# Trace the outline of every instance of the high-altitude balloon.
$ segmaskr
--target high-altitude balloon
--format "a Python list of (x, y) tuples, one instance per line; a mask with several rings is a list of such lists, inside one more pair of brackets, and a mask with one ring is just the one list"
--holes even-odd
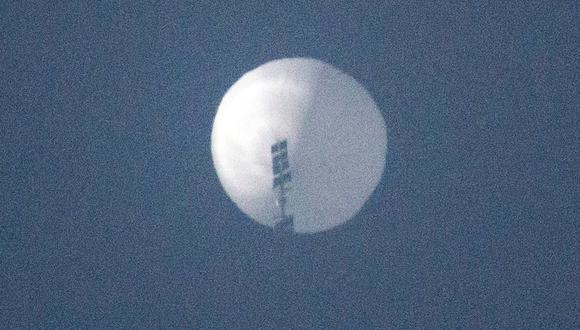
[(269, 62), (245, 74), (227, 91), (220, 104), (213, 124), (212, 137), (212, 156), (219, 179), (228, 195), (242, 211), (258, 223), (277, 228), (283, 226), (297, 233), (313, 233), (330, 229), (346, 222), (358, 212), (378, 184), (384, 170), (387, 142), (385, 122), (375, 103), (365, 88), (347, 74), (328, 64), (317, 60), (302, 58), (289, 58)]

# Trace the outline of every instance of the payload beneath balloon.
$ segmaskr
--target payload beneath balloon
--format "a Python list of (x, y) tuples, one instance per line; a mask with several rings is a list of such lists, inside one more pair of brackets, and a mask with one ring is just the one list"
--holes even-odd
[(384, 170), (387, 142), (385, 122), (375, 103), (367, 91), (351, 77), (332, 66), (317, 60), (302, 58), (292, 58), (269, 62), (243, 75), (227, 92), (219, 106), (212, 129), (212, 154), (218, 177), (228, 195), (242, 211), (258, 223), (282, 230), (300, 233), (315, 233), (336, 227), (351, 219), (360, 209), (378, 184)]

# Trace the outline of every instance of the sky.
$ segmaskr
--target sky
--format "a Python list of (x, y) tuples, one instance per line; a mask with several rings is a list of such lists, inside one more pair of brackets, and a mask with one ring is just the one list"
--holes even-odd
[[(0, 7), (0, 323), (9, 328), (454, 328), (578, 328), (580, 311), (579, 152), (580, 5), (574, 1), (478, 1), (474, 3), (426, 1), (296, 1), (285, 2), (243, 1), (189, 1), (91, 2), (2, 1)], [(343, 227), (313, 235), (279, 236), (245, 216), (226, 195), (214, 170), (210, 150), (211, 124), (222, 96), (242, 74), (270, 60), (296, 56), (320, 59), (348, 73), (368, 89), (385, 117), (389, 140), (385, 171), (379, 185), (361, 211)]]

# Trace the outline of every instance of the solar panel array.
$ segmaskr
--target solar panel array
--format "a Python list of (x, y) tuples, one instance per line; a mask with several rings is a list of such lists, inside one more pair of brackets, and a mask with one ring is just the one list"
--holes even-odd
[(291, 175), (289, 165), (287, 146), (287, 140), (283, 140), (276, 143), (271, 147), (272, 155), (272, 163), (274, 179), (273, 180), (273, 188), (279, 187), (288, 182), (291, 181)]

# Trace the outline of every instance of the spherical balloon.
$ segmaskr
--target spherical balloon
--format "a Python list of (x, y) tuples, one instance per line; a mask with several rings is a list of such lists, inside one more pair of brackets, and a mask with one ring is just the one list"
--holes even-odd
[[(358, 212), (378, 184), (384, 170), (387, 142), (385, 122), (375, 103), (365, 88), (347, 74), (328, 64), (317, 60), (302, 58), (291, 58), (271, 61), (245, 74), (227, 91), (220, 104), (214, 121), (211, 139), (213, 160), (219, 179), (228, 195), (242, 211), (258, 223), (273, 227), (280, 222), (281, 194), (284, 202), (284, 212), (293, 218), (293, 231), (297, 233), (314, 233), (330, 229), (345, 223)], [(280, 179), (285, 184), (282, 191), (275, 185), (277, 162), (275, 153), (284, 142), (283, 154), (286, 158), (281, 167), (290, 174)]]

